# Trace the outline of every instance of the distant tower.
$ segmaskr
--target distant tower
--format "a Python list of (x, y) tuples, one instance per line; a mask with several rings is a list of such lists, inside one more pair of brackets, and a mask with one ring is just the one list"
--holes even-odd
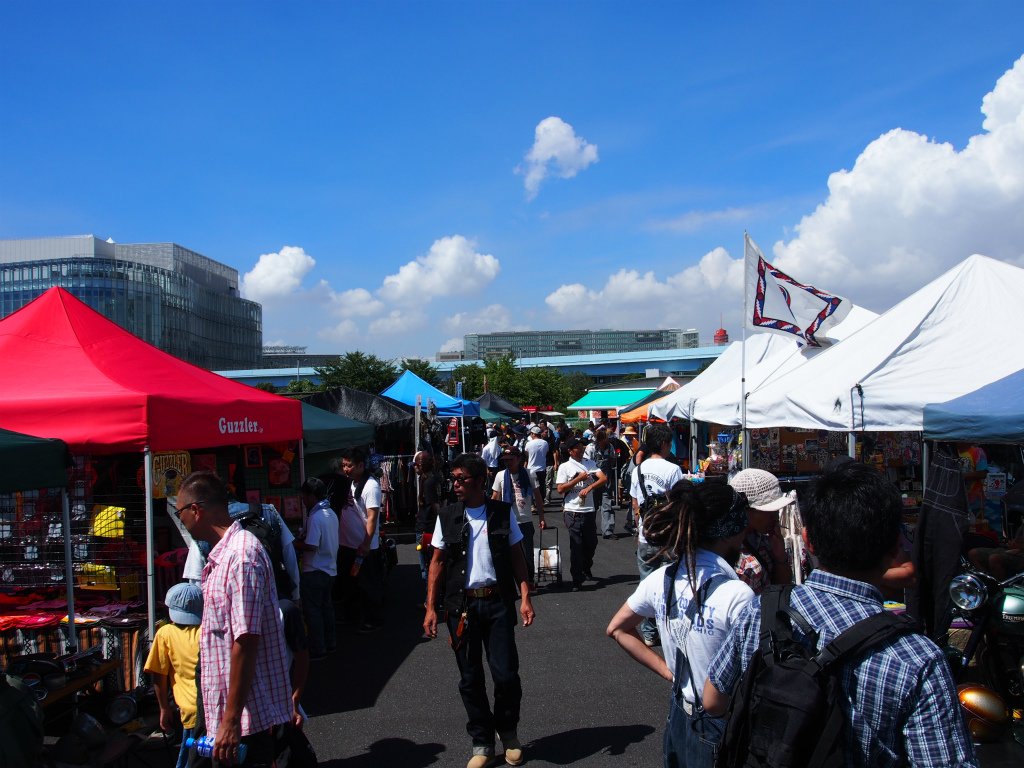
[[(727, 345), (729, 342), (728, 332), (721, 326), (716, 332), (714, 336), (714, 343), (716, 346)], [(720, 314), (720, 325), (723, 325), (722, 321), (722, 317)]]

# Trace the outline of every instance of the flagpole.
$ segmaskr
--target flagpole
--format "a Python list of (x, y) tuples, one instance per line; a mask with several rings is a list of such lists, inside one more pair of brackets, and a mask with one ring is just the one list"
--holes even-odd
[(741, 344), (741, 428), (742, 450), (742, 468), (746, 469), (749, 465), (749, 442), (746, 423), (747, 419), (745, 376), (745, 348), (747, 313), (747, 274), (748, 266), (747, 245), (748, 233), (744, 231), (744, 269), (743, 292), (743, 310)]

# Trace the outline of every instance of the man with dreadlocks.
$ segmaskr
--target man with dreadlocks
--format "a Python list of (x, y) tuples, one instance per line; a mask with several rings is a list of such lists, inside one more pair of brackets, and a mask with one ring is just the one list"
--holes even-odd
[[(705, 483), (694, 485), (684, 479), (669, 489), (667, 502), (648, 513), (643, 522), (647, 541), (673, 561), (646, 577), (610, 622), (607, 632), (631, 657), (672, 683), (670, 709), (663, 744), (665, 768), (711, 768), (724, 728), (724, 720), (707, 715), (700, 701), (709, 663), (728, 634), (731, 625), (754, 596), (751, 588), (738, 579), (734, 569), (748, 525), (745, 497), (727, 485)], [(664, 658), (647, 646), (637, 630), (644, 618), (654, 618), (662, 639)]]

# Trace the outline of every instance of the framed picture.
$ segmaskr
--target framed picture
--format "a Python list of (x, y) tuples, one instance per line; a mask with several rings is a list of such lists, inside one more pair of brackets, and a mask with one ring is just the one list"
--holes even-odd
[(268, 496), (263, 499), (263, 503), (271, 505), (280, 513), (282, 510), (282, 501), (281, 497), (277, 496)]
[(261, 504), (261, 494), (259, 490), (246, 490), (246, 502), (249, 504)]
[(295, 496), (290, 496), (288, 497), (283, 497), (282, 502), (284, 507), (283, 514), (286, 519), (301, 519), (302, 515), (301, 503), (299, 497)]
[(245, 446), (245, 466), (249, 468), (263, 467), (262, 448), (258, 445), (251, 445), (249, 446)]
[(195, 454), (191, 457), (194, 471), (207, 471), (216, 472), (217, 465), (216, 458), (216, 454)]
[(281, 458), (273, 458), (268, 460), (269, 474), (269, 481), (270, 485), (280, 487), (291, 486), (291, 466), (288, 462)]

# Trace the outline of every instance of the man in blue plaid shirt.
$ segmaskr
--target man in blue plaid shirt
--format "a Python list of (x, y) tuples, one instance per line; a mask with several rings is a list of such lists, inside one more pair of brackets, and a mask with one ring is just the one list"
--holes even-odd
[[(839, 677), (848, 765), (878, 768), (893, 766), (978, 766), (948, 665), (939, 647), (921, 635), (909, 634), (871, 649), (842, 666)], [(789, 603), (819, 632), (819, 650), (859, 620), (884, 610), (882, 595), (878, 587), (899, 546), (902, 505), (896, 487), (875, 469), (849, 461), (831, 466), (801, 496), (805, 543), (821, 563), (804, 584), (793, 589)], [(740, 616), (710, 665), (703, 699), (706, 710), (715, 717), (725, 713), (730, 697), (758, 646), (761, 624), (760, 601), (752, 601)], [(804, 640), (797, 628), (793, 636)]]

